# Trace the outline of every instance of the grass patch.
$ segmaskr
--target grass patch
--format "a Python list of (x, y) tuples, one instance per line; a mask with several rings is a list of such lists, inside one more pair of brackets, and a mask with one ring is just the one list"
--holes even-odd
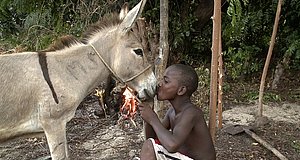
[(296, 141), (292, 141), (291, 145), (293, 149), (294, 148), (296, 151), (296, 152), (300, 153), (300, 140), (295, 140)]
[[(280, 95), (274, 93), (264, 92), (263, 97), (263, 101), (266, 102), (281, 102), (282, 100)], [(250, 91), (244, 94), (242, 94), (242, 97), (246, 99), (248, 100), (246, 101), (254, 101), (259, 99), (259, 92), (257, 91)]]

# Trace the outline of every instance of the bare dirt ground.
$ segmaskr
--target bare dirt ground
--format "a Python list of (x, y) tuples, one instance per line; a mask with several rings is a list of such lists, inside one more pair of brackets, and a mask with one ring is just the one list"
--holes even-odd
[[(67, 135), (70, 157), (75, 160), (95, 160), (99, 159), (108, 160), (130, 160), (134, 157), (139, 155), (141, 146), (144, 140), (142, 132), (142, 120), (137, 116), (135, 120), (137, 128), (129, 121), (123, 121), (118, 124), (116, 116), (104, 117), (95, 116), (95, 112), (100, 111), (99, 102), (95, 99), (89, 99), (82, 103), (77, 110), (75, 117), (67, 124)], [(300, 102), (299, 73), (290, 75), (289, 79), (283, 79), (283, 83), (279, 86), (280, 90), (276, 90), (276, 94), (281, 96), (281, 101), (273, 102), (269, 102), (264, 105), (264, 114), (268, 119), (265, 124), (253, 129), (255, 133), (274, 147), (290, 160), (300, 160)], [(215, 145), (218, 160), (274, 160), (278, 159), (273, 153), (258, 143), (245, 133), (234, 135), (228, 134), (222, 128), (216, 132)], [(231, 89), (225, 92), (224, 97), (223, 127), (232, 124), (236, 124), (251, 125), (255, 120), (255, 115), (257, 111), (257, 101), (250, 102), (245, 100), (242, 93), (248, 92), (252, 90), (258, 90), (259, 83), (255, 82), (256, 85), (250, 84), (245, 85), (233, 84)], [(45, 136), (40, 137), (16, 139), (0, 145), (0, 160), (36, 160), (47, 159), (50, 155), (46, 141)], [(207, 111), (207, 106), (202, 108)]]

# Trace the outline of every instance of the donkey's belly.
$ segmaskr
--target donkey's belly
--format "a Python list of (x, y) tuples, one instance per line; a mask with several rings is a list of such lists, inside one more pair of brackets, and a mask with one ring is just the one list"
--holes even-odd
[(0, 142), (3, 142), (14, 138), (26, 136), (33, 136), (38, 133), (43, 133), (43, 129), (42, 128), (38, 122), (37, 120), (30, 120), (26, 121), (17, 125), (14, 127), (8, 126), (4, 126), (4, 128), (2, 123), (2, 127), (0, 130)]

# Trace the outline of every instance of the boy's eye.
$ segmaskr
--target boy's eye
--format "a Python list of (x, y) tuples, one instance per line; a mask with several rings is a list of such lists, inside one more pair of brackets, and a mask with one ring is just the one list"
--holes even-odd
[(169, 79), (168, 78), (164, 76), (162, 80), (164, 84), (165, 83), (169, 83)]

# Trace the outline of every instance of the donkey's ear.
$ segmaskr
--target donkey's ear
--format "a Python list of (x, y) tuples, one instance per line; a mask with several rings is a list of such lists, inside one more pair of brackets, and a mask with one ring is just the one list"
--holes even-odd
[[(139, 17), (143, 10), (144, 6), (146, 2), (146, 0), (141, 0), (133, 9), (128, 12), (119, 27), (119, 32), (123, 35), (127, 33), (131, 28), (136, 21), (138, 17)], [(123, 11), (122, 11), (123, 9), (122, 8), (120, 15), (120, 19), (121, 17), (121, 15)]]
[(129, 11), (128, 2), (124, 3), (122, 7), (119, 15), (119, 19), (122, 20), (124, 19), (128, 12)]

